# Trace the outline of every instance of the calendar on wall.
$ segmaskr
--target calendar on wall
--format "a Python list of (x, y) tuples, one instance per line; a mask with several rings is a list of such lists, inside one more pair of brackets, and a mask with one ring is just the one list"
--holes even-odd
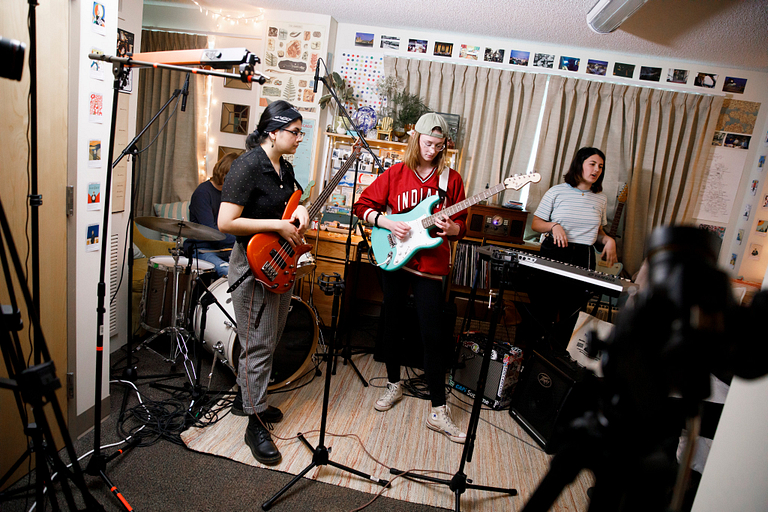
[(371, 106), (378, 112), (381, 107), (381, 99), (378, 92), (377, 81), (384, 76), (383, 54), (369, 54), (357, 52), (342, 52), (338, 61), (339, 73), (346, 82), (354, 87), (355, 96), (358, 101), (357, 107)]

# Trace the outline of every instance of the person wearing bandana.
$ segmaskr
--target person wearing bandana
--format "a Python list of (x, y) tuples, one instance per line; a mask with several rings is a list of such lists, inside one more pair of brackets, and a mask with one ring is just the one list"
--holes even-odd
[(292, 165), (284, 159), (283, 155), (294, 154), (303, 138), (302, 117), (296, 108), (287, 102), (280, 100), (272, 103), (263, 112), (256, 130), (246, 138), (246, 151), (233, 162), (224, 182), (218, 220), (219, 230), (237, 236), (230, 258), (228, 280), (230, 285), (240, 282), (232, 292), (232, 298), (241, 350), (239, 355), (237, 381), (240, 390), (232, 409), (233, 414), (249, 416), (249, 421), (245, 434), (245, 441), (257, 461), (267, 465), (278, 464), (282, 458), (268, 431), (266, 424), (279, 422), (284, 416), (278, 408), (267, 405), (267, 393), (275, 348), (283, 333), (291, 300), (291, 292), (277, 294), (266, 290), (263, 285), (254, 279), (247, 260), (247, 244), (255, 233), (274, 232), (294, 246), (300, 243), (309, 221), (306, 207), (298, 205), (289, 220), (282, 220), (287, 203), (294, 191), (301, 189), (295, 179)]

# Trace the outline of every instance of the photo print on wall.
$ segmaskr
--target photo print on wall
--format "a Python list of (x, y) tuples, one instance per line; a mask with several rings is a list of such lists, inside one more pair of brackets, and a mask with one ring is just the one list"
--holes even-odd
[(427, 40), (413, 39), (409, 39), (408, 47), (407, 51), (417, 53), (427, 53), (427, 48), (428, 42)]
[(509, 64), (524, 66), (528, 66), (530, 56), (530, 52), (516, 50), (512, 50), (510, 53)]
[(555, 56), (551, 54), (536, 53), (534, 56), (533, 66), (545, 68), (552, 69), (554, 65), (554, 60)]
[(434, 45), (434, 55), (444, 57), (451, 57), (453, 50), (453, 43), (435, 42)]
[(709, 88), (714, 88), (716, 84), (718, 75), (710, 73), (701, 73), (700, 71), (694, 79), (694, 86)]
[(471, 46), (462, 44), (460, 50), (459, 54), (459, 58), (463, 58), (473, 60), (479, 60), (479, 56), (481, 51), (480, 47), (476, 46)]
[(686, 84), (688, 79), (689, 71), (687, 70), (670, 68), (668, 71), (667, 80), (668, 83)]
[(639, 78), (641, 80), (659, 82), (661, 77), (662, 68), (641, 66)]
[(365, 33), (357, 32), (355, 40), (355, 46), (368, 47), (373, 47), (374, 34), (370, 33)]
[(561, 56), (560, 60), (559, 69), (577, 72), (579, 68), (580, 62), (580, 58)]
[(616, 62), (614, 66), (613, 75), (624, 78), (632, 78), (634, 73), (635, 65), (633, 64), (620, 63)]
[(486, 47), (484, 54), (484, 61), (489, 62), (500, 63), (504, 63), (504, 57), (505, 49), (498, 49), (494, 50), (493, 48)]
[(604, 61), (589, 59), (586, 69), (586, 73), (596, 75), (605, 76), (607, 72), (608, 62)]
[(381, 37), (380, 48), (394, 50), (398, 50), (400, 45), (400, 38), (395, 36), (382, 35)]
[(723, 86), (723, 91), (733, 93), (739, 94), (743, 94), (744, 92), (747, 81), (747, 79), (742, 78), (730, 77), (726, 76)]

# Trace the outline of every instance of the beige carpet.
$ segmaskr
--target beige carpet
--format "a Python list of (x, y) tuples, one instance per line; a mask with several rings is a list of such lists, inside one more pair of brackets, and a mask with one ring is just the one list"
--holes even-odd
[[(385, 367), (369, 355), (355, 356), (355, 363), (366, 378), (374, 380), (369, 388), (364, 388), (351, 367), (341, 365), (331, 382), (326, 446), (331, 448), (330, 460), (381, 478), (392, 479), (388, 468), (429, 470), (433, 476), (450, 479), (458, 469), (461, 461), (462, 446), (425, 427), (430, 402), (411, 397), (406, 398), (389, 411), (382, 413), (374, 410), (373, 405), (385, 382)], [(514, 497), (486, 491), (469, 490), (461, 496), (461, 511), (515, 511), (521, 509), (547, 470), (550, 459), (505, 411), (482, 410), (472, 461), (465, 465), (465, 473), (474, 484), (517, 489), (519, 494)], [(294, 436), (301, 431), (313, 446), (317, 445), (325, 379), (323, 375), (301, 389), (270, 396), (270, 404), (282, 408), (285, 419), (274, 427), (273, 435), (283, 456), (283, 461), (272, 469), (298, 475), (312, 460), (312, 452)], [(181, 437), (190, 449), (227, 458), (258, 467), (243, 439), (247, 418), (230, 415), (208, 428), (187, 430)], [(385, 492), (391, 498), (450, 509), (454, 509), (454, 495), (446, 485), (396, 478)], [(370, 493), (378, 493), (381, 486), (329, 465), (313, 469), (305, 477)], [(583, 511), (588, 509), (586, 491), (593, 481), (591, 473), (583, 470), (577, 480), (563, 491), (552, 511)], [(457, 400), (469, 401), (463, 394), (449, 397), (454, 422), (466, 429), (471, 406)], [(378, 465), (371, 456), (387, 466)], [(290, 500), (290, 493), (280, 500)]]

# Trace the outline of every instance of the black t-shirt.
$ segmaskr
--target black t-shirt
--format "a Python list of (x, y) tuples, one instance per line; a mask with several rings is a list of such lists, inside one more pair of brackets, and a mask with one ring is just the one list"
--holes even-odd
[[(221, 201), (236, 204), (243, 207), (241, 217), (256, 219), (278, 219), (282, 218), (289, 200), (298, 185), (295, 180), (292, 165), (280, 157), (281, 173), (279, 177), (271, 162), (260, 145), (238, 157), (231, 165), (230, 170), (225, 179), (222, 192)], [(250, 240), (250, 236), (238, 236), (236, 240), (246, 244)]]
[[(209, 179), (199, 185), (191, 197), (189, 209), (190, 222), (200, 224), (218, 230), (217, 220), (221, 201), (221, 192), (213, 184)], [(192, 246), (198, 249), (218, 249), (231, 248), (234, 244), (236, 238), (232, 235), (226, 235), (225, 239), (221, 241), (199, 241), (187, 239), (184, 244), (184, 249), (187, 254), (191, 253)]]

